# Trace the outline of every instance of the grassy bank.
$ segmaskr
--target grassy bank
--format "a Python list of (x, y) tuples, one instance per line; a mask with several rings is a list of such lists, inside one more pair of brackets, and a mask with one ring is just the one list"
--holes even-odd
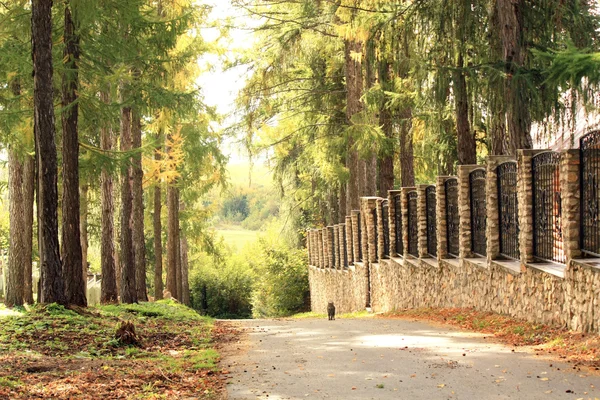
[[(18, 310), (0, 310), (0, 398), (112, 398), (165, 399), (185, 397), (219, 398), (222, 390), (217, 367), (218, 354), (212, 346), (213, 320), (199, 315), (191, 309), (169, 300), (131, 305), (113, 305), (70, 310), (55, 304)], [(133, 323), (135, 330), (117, 336), (117, 331), (124, 321)]]

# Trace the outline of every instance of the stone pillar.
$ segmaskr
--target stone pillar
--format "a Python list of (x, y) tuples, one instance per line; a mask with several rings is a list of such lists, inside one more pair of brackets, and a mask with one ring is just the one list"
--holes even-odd
[(473, 170), (482, 168), (482, 166), (476, 165), (460, 165), (458, 168), (458, 185), (459, 193), (458, 197), (459, 217), (459, 258), (469, 258), (474, 256), (472, 249), (471, 215), (470, 192), (470, 174)]
[(377, 198), (376, 203), (377, 228), (377, 247), (378, 251), (379, 259), (385, 258), (384, 249), (385, 247), (384, 236), (383, 216), (382, 212), (383, 208), (383, 204), (384, 198)]
[(360, 255), (361, 242), (359, 239), (359, 230), (358, 232), (359, 219), (361, 215), (359, 210), (352, 210), (350, 218), (351, 218), (352, 232), (352, 245), (353, 259), (354, 263), (361, 262)]
[(438, 176), (436, 179), (436, 209), (437, 239), (437, 252), (438, 260), (441, 259), (448, 258), (447, 228), (446, 207), (446, 194), (444, 182), (451, 177), (445, 176)]
[(351, 216), (346, 216), (345, 218), (346, 234), (345, 238), (346, 242), (346, 251), (348, 266), (354, 264), (353, 237), (353, 222)]
[(340, 250), (339, 237), (339, 225), (333, 225), (333, 245), (334, 263), (333, 268), (338, 269), (341, 267), (340, 259), (340, 255), (339, 248)]
[(409, 235), (408, 220), (408, 194), (417, 189), (414, 187), (401, 187), (401, 199), (402, 221), (402, 236), (404, 253), (403, 256), (405, 258), (408, 253), (408, 240)]
[[(388, 214), (389, 230), (390, 252), (390, 256), (393, 257), (403, 256), (403, 254), (397, 254), (396, 249), (396, 222), (395, 201), (395, 197), (401, 194), (401, 190), (388, 190)], [(398, 240), (402, 240), (401, 236)]]
[(418, 253), (420, 258), (428, 257), (427, 248), (427, 230), (426, 207), (426, 188), (430, 185), (417, 185), (417, 191), (418, 195), (417, 200), (418, 228)]
[(520, 256), (522, 269), (526, 268), (524, 264), (534, 261), (534, 249), (533, 238), (533, 196), (532, 173), (532, 160), (533, 156), (547, 150), (525, 150), (521, 149), (517, 151), (517, 159), (518, 167), (517, 178), (519, 226), (519, 242)]
[(560, 186), (561, 194), (562, 228), (566, 261), (568, 267), (571, 259), (578, 258), (582, 256), (580, 245), (581, 213), (581, 206), (580, 197), (581, 193), (580, 180), (580, 154), (579, 150), (574, 149), (561, 152), (560, 169)]
[(334, 244), (334, 227), (332, 226), (328, 226), (326, 227), (327, 259), (327, 267), (330, 268), (335, 268)]
[(317, 229), (317, 240), (318, 242), (317, 247), (318, 245), (319, 268), (325, 268), (326, 265), (324, 247), (325, 249), (324, 240), (324, 233), (323, 229), (319, 229), (318, 231)]
[(313, 231), (309, 229), (309, 230), (306, 231), (306, 245), (308, 256), (309, 265), (314, 265), (313, 252), (313, 242), (312, 244), (313, 234), (312, 236)]
[(506, 162), (515, 161), (515, 157), (509, 156), (489, 156), (487, 159), (486, 184), (486, 197), (487, 219), (486, 227), (487, 245), (487, 261), (496, 260), (500, 254), (500, 230), (499, 211), (498, 182), (497, 167)]
[(362, 207), (362, 214), (365, 221), (364, 237), (363, 241), (366, 245), (366, 253), (363, 253), (363, 257), (370, 263), (377, 263), (376, 250), (377, 243), (375, 239), (375, 226), (376, 222), (373, 213), (377, 206), (377, 197), (361, 197)]
[(365, 210), (362, 204), (362, 199), (361, 201), (361, 210), (360, 214), (361, 226), (361, 232), (360, 243), (362, 255), (362, 262), (368, 265), (369, 261), (369, 251), (367, 231), (368, 231), (367, 226), (367, 218)]

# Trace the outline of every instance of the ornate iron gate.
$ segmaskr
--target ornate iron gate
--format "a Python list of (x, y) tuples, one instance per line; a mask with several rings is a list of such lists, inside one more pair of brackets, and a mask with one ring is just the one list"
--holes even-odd
[(394, 217), (395, 223), (395, 247), (397, 255), (404, 255), (403, 241), (402, 234), (403, 230), (402, 221), (401, 198), (400, 194), (393, 197), (394, 201), (394, 213), (395, 219)]
[(565, 263), (565, 258), (563, 248), (561, 194), (559, 180), (559, 153), (550, 151), (537, 154), (532, 160), (534, 232), (534, 255), (537, 259)]
[(433, 257), (437, 257), (437, 238), (436, 209), (436, 187), (432, 185), (426, 188), (426, 210), (427, 232), (427, 251), (429, 255)]
[(373, 220), (374, 242), (374, 253), (375, 257), (374, 258), (375, 262), (377, 262), (379, 258), (378, 243), (379, 238), (377, 213), (376, 209), (372, 209), (371, 213), (372, 215)]
[(384, 200), (381, 204), (382, 221), (384, 248), (384, 252), (381, 258), (389, 258), (390, 252), (390, 247), (389, 224), (389, 205), (388, 200)]
[(418, 250), (418, 224), (417, 201), (417, 196), (418, 196), (416, 191), (412, 191), (408, 193), (408, 253), (416, 257), (419, 257)]
[(580, 139), (581, 165), (581, 245), (582, 251), (594, 256), (600, 256), (600, 171), (600, 131), (592, 131)]
[(456, 178), (451, 178), (444, 183), (446, 196), (446, 212), (447, 234), (447, 250), (449, 254), (458, 257), (459, 253), (459, 221), (458, 198), (458, 182)]
[(486, 230), (487, 215), (486, 202), (486, 171), (483, 169), (476, 169), (470, 173), (469, 177), (471, 221), (471, 237), (472, 251), (477, 255), (486, 256), (487, 241)]
[(512, 161), (499, 164), (496, 170), (497, 174), (499, 223), (500, 253), (506, 257), (517, 260), (520, 258), (519, 245), (519, 238), (518, 203), (517, 196), (517, 163)]

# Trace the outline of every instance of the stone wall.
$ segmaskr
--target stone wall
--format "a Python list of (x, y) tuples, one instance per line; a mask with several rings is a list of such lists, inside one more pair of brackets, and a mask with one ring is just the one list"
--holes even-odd
[[(498, 175), (496, 169), (502, 163), (516, 160), (505, 156), (491, 156), (485, 165), (458, 167), (459, 257), (448, 255), (448, 241), (445, 182), (455, 177), (437, 177), (436, 182), (436, 221), (437, 257), (432, 257), (427, 251), (426, 185), (390, 191), (388, 197), (389, 252), (384, 253), (382, 198), (366, 197), (361, 199), (360, 211), (355, 210), (339, 225), (309, 231), (306, 237), (310, 263), (309, 276), (313, 311), (326, 312), (327, 301), (334, 301), (338, 312), (359, 311), (369, 307), (376, 312), (423, 307), (463, 307), (496, 312), (534, 322), (566, 327), (585, 332), (600, 332), (600, 258), (584, 258), (580, 249), (581, 215), (580, 157), (577, 149), (560, 153), (559, 172), (561, 237), (566, 260), (564, 264), (539, 259), (535, 256), (533, 187), (532, 159), (541, 150), (519, 150), (516, 158), (517, 171), (518, 239), (520, 258), (516, 260), (505, 258), (500, 254), (500, 235)], [(471, 207), (469, 174), (476, 169), (485, 169), (486, 212), (485, 229), (486, 256), (477, 255), (472, 250)], [(408, 193), (417, 192), (417, 228), (413, 231), (418, 243), (418, 258), (409, 254)], [(402, 231), (396, 236), (394, 197), (400, 195)], [(396, 240), (402, 240), (403, 254), (396, 254)]]

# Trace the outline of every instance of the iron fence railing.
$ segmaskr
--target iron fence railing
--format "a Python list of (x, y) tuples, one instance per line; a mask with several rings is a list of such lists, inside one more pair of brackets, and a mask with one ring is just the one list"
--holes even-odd
[(417, 201), (417, 196), (418, 196), (416, 191), (412, 191), (407, 194), (408, 206), (408, 253), (416, 257), (419, 257), (418, 250), (418, 224)]
[(458, 257), (459, 253), (459, 220), (458, 197), (458, 182), (456, 178), (450, 178), (444, 183), (446, 198), (446, 212), (447, 234), (447, 250), (450, 255)]
[(519, 245), (519, 231), (518, 210), (517, 187), (517, 166), (516, 162), (510, 161), (500, 164), (496, 169), (497, 175), (499, 226), (499, 244), (500, 254), (508, 258), (517, 260), (520, 258)]
[(532, 168), (534, 231), (534, 257), (540, 260), (564, 263), (565, 259), (563, 244), (562, 227), (562, 216), (561, 195), (559, 179), (560, 175), (559, 168), (560, 155), (556, 152), (549, 151), (535, 155), (532, 160)]
[(595, 256), (600, 256), (600, 129), (587, 134), (580, 139), (581, 177), (581, 248), (583, 252)]
[(377, 213), (376, 209), (372, 209), (371, 214), (372, 214), (374, 231), (374, 259), (376, 263), (379, 258), (379, 251), (378, 247), (379, 239), (378, 224)]
[(433, 257), (437, 257), (437, 226), (436, 222), (437, 218), (436, 213), (436, 187), (432, 185), (426, 188), (426, 211), (427, 233), (427, 251), (429, 255)]
[(469, 174), (469, 185), (471, 232), (471, 239), (472, 251), (477, 255), (486, 256), (487, 245), (486, 226), (487, 219), (486, 198), (486, 173), (485, 169), (476, 169)]
[(383, 240), (384, 246), (382, 258), (389, 258), (390, 252), (390, 246), (389, 223), (389, 205), (388, 200), (384, 200), (381, 204), (382, 221), (383, 235)]
[(403, 255), (404, 251), (402, 233), (403, 232), (401, 202), (401, 195), (396, 195), (393, 199), (394, 210), (395, 232), (395, 247), (397, 255)]
[(362, 262), (364, 261), (363, 259), (362, 238), (362, 229), (361, 212), (357, 213), (357, 226), (358, 252), (358, 260)]

